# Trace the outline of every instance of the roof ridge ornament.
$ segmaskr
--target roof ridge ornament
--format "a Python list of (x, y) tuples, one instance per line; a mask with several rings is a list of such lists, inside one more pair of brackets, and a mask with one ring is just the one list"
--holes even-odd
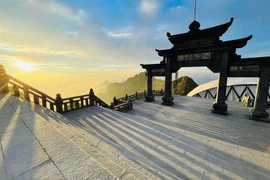
[(190, 31), (195, 31), (199, 30), (200, 26), (200, 23), (198, 21), (194, 20), (189, 26)]

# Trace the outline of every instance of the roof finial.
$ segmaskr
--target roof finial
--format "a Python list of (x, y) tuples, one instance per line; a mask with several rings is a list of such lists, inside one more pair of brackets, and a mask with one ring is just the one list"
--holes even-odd
[(196, 0), (194, 0), (194, 21), (196, 21), (196, 13), (197, 5)]

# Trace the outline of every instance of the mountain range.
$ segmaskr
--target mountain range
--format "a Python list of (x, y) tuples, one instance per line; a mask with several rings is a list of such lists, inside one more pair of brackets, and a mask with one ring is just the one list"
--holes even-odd
[[(114, 97), (118, 98), (123, 97), (127, 94), (129, 95), (134, 94), (137, 92), (141, 92), (147, 89), (147, 77), (144, 72), (140, 72), (142, 73), (137, 74), (134, 76), (129, 78), (125, 81), (121, 83), (113, 83), (106, 81), (102, 83), (94, 88), (94, 91), (97, 92), (97, 96), (107, 103), (111, 103)], [(198, 86), (190, 77), (184, 76), (176, 80), (177, 81), (172, 81), (172, 93), (183, 95), (187, 95), (193, 89)], [(163, 89), (164, 90), (165, 81), (157, 78), (153, 77), (153, 90), (159, 90)]]

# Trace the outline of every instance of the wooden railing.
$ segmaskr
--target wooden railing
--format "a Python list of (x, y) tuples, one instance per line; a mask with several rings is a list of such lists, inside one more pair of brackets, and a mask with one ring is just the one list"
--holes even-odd
[[(90, 105), (90, 101), (89, 94), (85, 94), (85, 95), (76, 96), (62, 99), (62, 111), (64, 112), (72, 110), (77, 109), (88, 106)], [(56, 104), (59, 106), (59, 103)], [(57, 99), (59, 98), (57, 95)]]
[[(3, 65), (0, 64), (0, 93), (4, 93), (11, 92), (16, 96), (21, 97), (29, 101), (42, 106), (46, 108), (50, 109), (59, 113), (70, 111), (89, 106), (95, 105), (100, 106), (118, 111), (125, 112), (133, 108), (132, 101), (146, 96), (146, 91), (129, 95), (125, 95), (127, 96), (118, 99), (114, 98), (110, 106), (103, 101), (101, 99), (94, 95), (93, 89), (90, 89), (89, 94), (86, 94), (62, 99), (61, 94), (57, 94), (55, 99), (17, 79), (7, 74), (5, 70)], [(163, 95), (163, 91), (153, 90), (153, 95)]]
[(9, 80), (8, 83), (9, 92), (11, 92), (16, 96), (21, 97), (29, 101), (31, 101), (44, 107), (52, 110), (55, 111), (55, 99), (34, 88), (13, 77), (9, 75), (7, 75)]
[(160, 92), (159, 90), (153, 90), (153, 95), (159, 96), (163, 96), (164, 94), (164, 92), (161, 88)]
[[(0, 91), (5, 93), (9, 92), (15, 95), (15, 96), (23, 98), (29, 101), (42, 106), (46, 108), (50, 109), (59, 113), (61, 113), (85, 107), (94, 105), (101, 106), (107, 108), (112, 108), (98, 97), (94, 95), (93, 89), (90, 89), (90, 90), (89, 94), (71, 97), (62, 99), (60, 94), (57, 94), (55, 99), (38, 90), (15, 78), (9, 75), (5, 74), (7, 80), (1, 84), (1, 87), (7, 87), (5, 91), (3, 90)], [(3, 75), (5, 72), (4, 70), (0, 78), (2, 80)]]
[[(89, 106), (97, 105), (103, 107), (112, 109), (117, 111), (124, 112), (133, 109), (132, 101), (145, 97), (146, 91), (134, 94), (116, 99), (114, 99), (110, 106), (103, 101), (101, 99), (94, 95), (93, 89), (91, 89), (89, 94), (85, 94), (83, 95), (65, 98), (61, 98), (61, 94), (57, 94), (55, 99), (17, 79), (7, 74), (9, 80), (8, 83), (9, 92), (13, 93), (16, 96), (21, 97), (36, 104), (40, 105), (46, 108), (50, 109), (59, 113), (63, 113), (65, 112), (74, 110)], [(154, 95), (162, 95), (163, 91), (152, 90)]]
[[(137, 93), (128, 96), (127, 93), (125, 97), (123, 97), (116, 99), (116, 97), (114, 97), (113, 102), (111, 104), (111, 108), (117, 111), (124, 112), (128, 111), (133, 109), (133, 105), (132, 102), (137, 99), (143, 98), (145, 97), (147, 92), (145, 91), (143, 92), (139, 92), (141, 93), (135, 92)], [(153, 95), (161, 96), (164, 93), (163, 90), (157, 91), (159, 90), (153, 90)]]
[(102, 100), (96, 96), (95, 95), (94, 103), (95, 105), (107, 108), (111, 108), (112, 107), (107, 104)]
[(55, 102), (56, 106), (57, 112), (61, 113), (74, 110), (77, 109), (89, 106), (91, 106), (95, 105), (107, 108), (110, 108), (110, 106), (103, 101), (101, 99), (94, 95), (93, 89), (90, 89), (90, 90), (89, 94), (82, 95), (78, 96), (71, 97), (62, 99), (60, 94), (57, 94)]

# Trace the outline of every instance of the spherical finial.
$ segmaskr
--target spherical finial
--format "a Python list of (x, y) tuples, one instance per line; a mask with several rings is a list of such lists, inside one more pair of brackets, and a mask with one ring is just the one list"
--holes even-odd
[(194, 20), (190, 25), (189, 27), (190, 31), (194, 31), (199, 30), (200, 26), (200, 23)]

